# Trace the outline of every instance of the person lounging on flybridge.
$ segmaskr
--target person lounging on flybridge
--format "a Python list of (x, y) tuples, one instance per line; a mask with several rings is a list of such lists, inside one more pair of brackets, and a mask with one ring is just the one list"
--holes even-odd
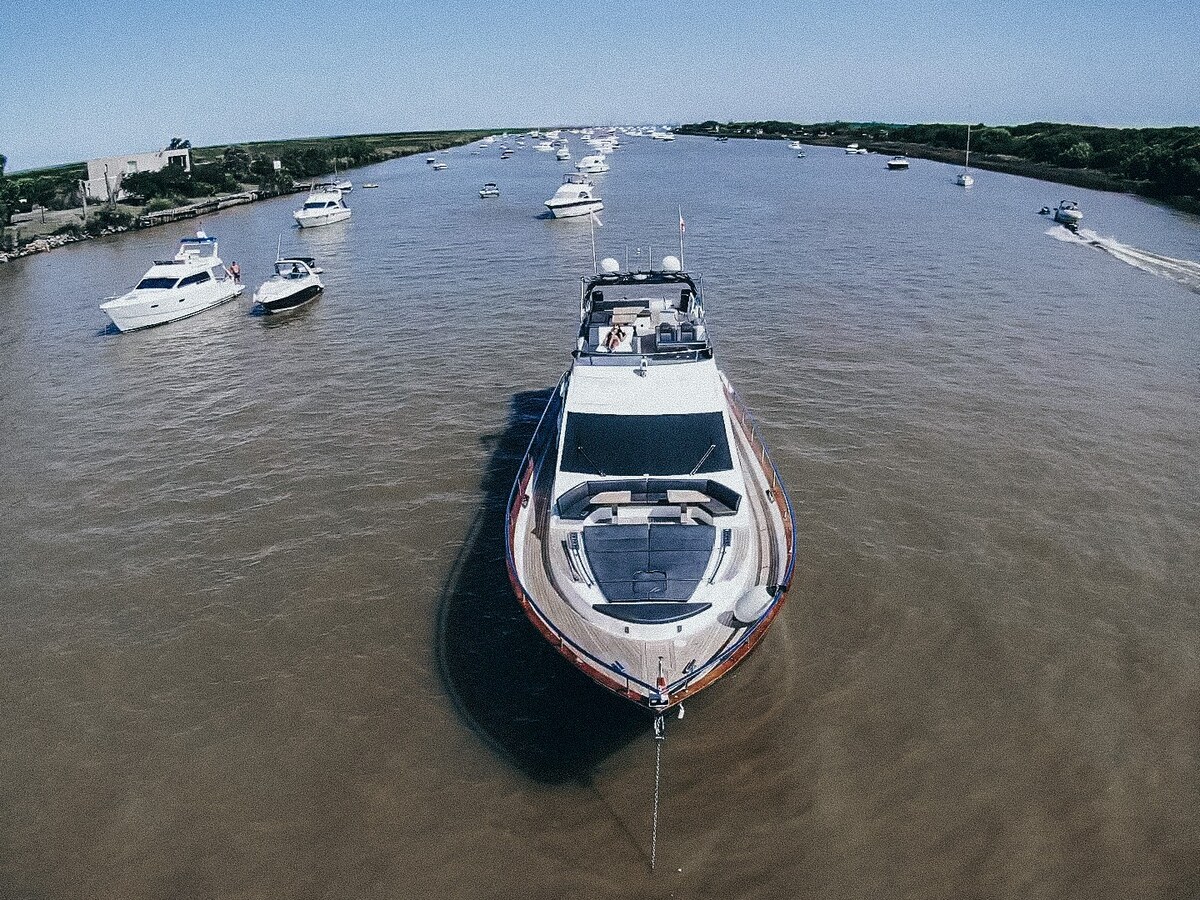
[(693, 360), (712, 357), (712, 349), (707, 336), (700, 291), (692, 278), (680, 270), (678, 260), (667, 256), (662, 270), (618, 272), (615, 261), (606, 258), (599, 274), (584, 277), (581, 296), (581, 324), (575, 356), (578, 364), (640, 364), (644, 357), (648, 363)]

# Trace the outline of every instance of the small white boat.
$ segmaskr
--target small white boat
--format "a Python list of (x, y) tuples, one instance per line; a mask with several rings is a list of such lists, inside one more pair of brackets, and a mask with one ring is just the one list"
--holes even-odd
[(900, 170), (907, 170), (909, 167), (909, 162), (906, 157), (901, 156), (894, 157), (886, 163), (886, 168), (893, 171)]
[(1072, 229), (1076, 227), (1083, 218), (1083, 214), (1079, 207), (1077, 202), (1069, 200), (1062, 200), (1059, 205), (1054, 211), (1054, 220)]
[(324, 290), (319, 275), (321, 271), (312, 257), (296, 257), (278, 258), (274, 265), (274, 275), (260, 286), (253, 296), (254, 302), (264, 313), (271, 314), (296, 308), (316, 298)]
[(195, 237), (182, 238), (177, 255), (171, 260), (156, 261), (133, 289), (125, 294), (105, 301), (100, 306), (120, 332), (126, 332), (162, 324), (191, 316), (238, 297), (246, 287), (227, 275), (222, 262), (217, 253), (217, 240), (198, 230)]
[(551, 152), (554, 148), (551, 140), (541, 140), (535, 145), (534, 149), (539, 152)]
[(302, 208), (293, 213), (293, 217), (301, 227), (306, 228), (325, 226), (349, 219), (352, 211), (346, 205), (341, 191), (329, 184), (314, 186)]
[(436, 156), (428, 156), (425, 161), (427, 165), (431, 165), (437, 162)]
[(509, 159), (514, 155), (514, 151), (510, 149), (505, 148), (501, 154), (501, 159)]
[(374, 189), (379, 188), (379, 184), (375, 183), (368, 182), (361, 185), (365, 189)]
[(553, 197), (544, 203), (554, 218), (562, 218), (582, 216), (601, 211), (604, 207), (601, 198), (595, 195), (595, 186), (585, 173), (567, 173), (564, 177), (562, 185), (558, 188)]
[(448, 168), (448, 164), (442, 161), (438, 161), (433, 163), (430, 170), (436, 171), (440, 171), (444, 170)]
[(496, 183), (489, 182), (484, 184), (479, 193), (480, 198), (497, 198), (501, 195), (499, 189)]
[(794, 140), (789, 143), (789, 149), (800, 150), (802, 146), (799, 140)]
[(596, 154), (583, 157), (580, 161), (575, 164), (575, 168), (580, 172), (588, 174), (595, 174), (607, 172), (611, 169), (606, 161), (604, 154)]
[(581, 322), (570, 368), (552, 393), (518, 472), (505, 512), (505, 553), (511, 584), (526, 615), (556, 650), (598, 684), (644, 708), (662, 712), (730, 673), (762, 639), (784, 604), (793, 579), (796, 554), (795, 517), (785, 489), (745, 405), (715, 363), (698, 282), (680, 270), (679, 260), (669, 256), (658, 271), (621, 272), (615, 259), (602, 261), (599, 274), (584, 278), (579, 306)]
[(563, 146), (558, 149), (556, 155), (556, 159), (559, 161), (568, 161), (572, 159), (570, 151), (567, 147)]
[(964, 165), (964, 170), (956, 177), (956, 184), (960, 186), (969, 187), (973, 185), (974, 181), (973, 177), (969, 172), (970, 137), (971, 127), (968, 123), (967, 130), (966, 153)]
[(650, 137), (654, 140), (663, 141), (675, 141), (675, 136), (672, 132), (664, 130), (656, 130), (651, 133)]
[(800, 158), (801, 159), (806, 158), (806, 153), (802, 150), (796, 153), (796, 158)]

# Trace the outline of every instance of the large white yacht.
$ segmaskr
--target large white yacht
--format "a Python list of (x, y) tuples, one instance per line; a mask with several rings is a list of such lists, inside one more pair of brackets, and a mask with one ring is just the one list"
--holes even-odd
[(245, 290), (245, 286), (228, 276), (219, 257), (217, 240), (198, 230), (195, 237), (184, 237), (174, 259), (156, 261), (133, 289), (125, 294), (105, 301), (100, 306), (120, 332), (126, 332), (161, 324), (191, 316), (235, 298)]
[(343, 196), (343, 192), (331, 183), (314, 185), (302, 208), (292, 213), (299, 226), (308, 228), (323, 226), (346, 220), (351, 217), (351, 209), (346, 206)]
[(553, 197), (544, 203), (554, 218), (563, 218), (581, 216), (601, 211), (604, 207), (602, 199), (595, 194), (595, 186), (585, 173), (567, 173)]
[(678, 258), (667, 257), (658, 271), (620, 272), (616, 260), (603, 260), (600, 274), (583, 278), (580, 328), (572, 365), (551, 396), (517, 475), (506, 512), (506, 555), (511, 583), (527, 616), (556, 649), (598, 683), (640, 705), (659, 711), (674, 705), (726, 674), (760, 641), (783, 604), (792, 579), (795, 555), (794, 517), (786, 492), (742, 401), (715, 364), (697, 283), (681, 270)]
[(610, 168), (606, 161), (604, 154), (595, 154), (584, 156), (575, 164), (575, 168), (580, 172), (590, 174), (597, 174), (608, 172)]

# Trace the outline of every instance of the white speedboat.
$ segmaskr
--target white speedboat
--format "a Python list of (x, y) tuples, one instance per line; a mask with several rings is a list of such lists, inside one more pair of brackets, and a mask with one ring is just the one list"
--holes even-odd
[(598, 174), (610, 171), (610, 168), (603, 153), (585, 156), (575, 164), (575, 168), (580, 172), (588, 174)]
[(558, 149), (556, 153), (556, 159), (559, 161), (569, 161), (572, 157), (569, 148), (563, 146)]
[(253, 296), (254, 303), (260, 307), (264, 313), (271, 314), (296, 308), (316, 298), (324, 289), (319, 276), (322, 270), (316, 266), (314, 258), (295, 256), (277, 259), (274, 265), (274, 275), (260, 286)]
[(798, 150), (802, 149), (802, 146), (799, 140), (793, 140), (788, 144), (789, 149)]
[(480, 198), (497, 198), (501, 195), (499, 189), (496, 183), (488, 182), (483, 185), (479, 192)]
[(1054, 220), (1072, 229), (1078, 226), (1083, 217), (1083, 214), (1079, 207), (1077, 202), (1069, 200), (1062, 200), (1059, 205), (1054, 211), (1053, 216)]
[(783, 605), (792, 580), (795, 557), (795, 520), (784, 487), (743, 403), (716, 365), (697, 284), (669, 256), (660, 271), (620, 272), (615, 260), (604, 260), (601, 274), (583, 278), (580, 326), (573, 363), (549, 399), (514, 484), (506, 512), (506, 557), (511, 583), (527, 616), (554, 648), (597, 683), (639, 705), (658, 711), (674, 706), (729, 672), (760, 642)]
[(886, 163), (886, 168), (893, 171), (900, 170), (907, 170), (909, 167), (909, 162), (906, 157), (901, 156), (894, 157)]
[(587, 215), (603, 210), (603, 202), (595, 193), (595, 186), (585, 173), (567, 173), (553, 197), (544, 203), (554, 218), (563, 218)]
[(534, 147), (535, 150), (539, 152), (550, 152), (554, 149), (552, 141), (548, 139), (538, 142)]
[(301, 208), (293, 213), (293, 217), (302, 228), (318, 227), (333, 224), (350, 218), (352, 210), (345, 205), (342, 192), (331, 184), (315, 185)]
[(448, 163), (442, 161), (438, 161), (433, 163), (431, 167), (431, 171), (442, 171), (448, 168)]
[(171, 260), (156, 261), (132, 290), (123, 295), (105, 301), (100, 307), (122, 333), (162, 324), (191, 316), (238, 297), (246, 287), (228, 276), (217, 253), (217, 240), (198, 230), (195, 237), (182, 238), (177, 255)]
[(343, 194), (352, 192), (353, 188), (352, 181), (348, 179), (338, 179), (333, 182), (334, 187), (343, 193)]
[(664, 130), (656, 130), (651, 132), (650, 137), (654, 140), (670, 142), (675, 140), (675, 136), (672, 132)]
[(969, 123), (967, 127), (966, 152), (964, 164), (964, 169), (956, 178), (956, 184), (960, 186), (969, 187), (974, 184), (974, 179), (969, 170), (970, 138), (971, 127)]

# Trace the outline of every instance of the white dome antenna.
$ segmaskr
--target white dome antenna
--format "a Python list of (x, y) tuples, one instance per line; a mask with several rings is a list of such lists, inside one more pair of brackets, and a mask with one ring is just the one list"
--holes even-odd
[(673, 255), (668, 255), (662, 259), (662, 272), (680, 272), (682, 269), (681, 263), (679, 258)]
[(620, 267), (618, 261), (611, 257), (604, 257), (600, 263), (600, 269), (603, 274), (614, 274), (620, 272)]

